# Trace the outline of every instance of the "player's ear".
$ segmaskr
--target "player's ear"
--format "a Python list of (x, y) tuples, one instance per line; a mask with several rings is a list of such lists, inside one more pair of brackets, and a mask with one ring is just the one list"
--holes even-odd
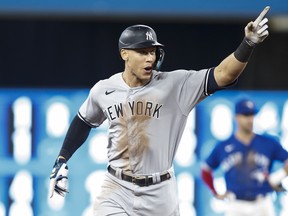
[(128, 59), (128, 53), (126, 49), (121, 49), (120, 54), (122, 59), (125, 61)]

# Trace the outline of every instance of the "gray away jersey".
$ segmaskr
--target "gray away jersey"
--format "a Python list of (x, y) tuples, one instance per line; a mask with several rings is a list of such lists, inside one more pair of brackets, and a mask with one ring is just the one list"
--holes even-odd
[(151, 81), (144, 86), (130, 88), (124, 81), (122, 77), (122, 73), (118, 73), (105, 80), (101, 80), (92, 87), (88, 97), (80, 108), (78, 114), (80, 118), (93, 127), (97, 127), (104, 122), (107, 118), (109, 122), (108, 149), (108, 159), (111, 166), (136, 174), (150, 174), (167, 170), (172, 166), (174, 157), (183, 133), (188, 116), (191, 110), (202, 100), (207, 96), (207, 81), (210, 70), (204, 70), (196, 71), (178, 70), (170, 72), (161, 72), (153, 71), (153, 75)]

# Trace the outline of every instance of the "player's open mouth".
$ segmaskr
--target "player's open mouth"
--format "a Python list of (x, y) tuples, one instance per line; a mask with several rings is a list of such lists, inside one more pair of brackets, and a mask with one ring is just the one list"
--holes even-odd
[(149, 66), (144, 68), (146, 72), (146, 73), (150, 73), (152, 70), (152, 66)]

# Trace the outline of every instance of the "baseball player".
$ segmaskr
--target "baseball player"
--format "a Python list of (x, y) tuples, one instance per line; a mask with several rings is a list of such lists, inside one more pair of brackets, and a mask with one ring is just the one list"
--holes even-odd
[[(204, 181), (208, 186), (216, 197), (220, 199), (226, 199), (230, 202), (227, 206), (226, 216), (274, 216), (275, 214), (272, 200), (270, 195), (273, 190), (278, 191), (282, 189), (281, 182), (287, 175), (288, 171), (288, 152), (284, 150), (278, 141), (268, 136), (260, 135), (253, 133), (253, 124), (254, 116), (257, 110), (253, 101), (244, 97), (236, 103), (235, 110), (237, 128), (234, 134), (228, 139), (218, 143), (204, 163), (202, 170), (202, 177)], [(225, 174), (225, 179), (227, 191), (223, 194), (218, 194), (215, 189), (213, 182), (213, 177), (212, 172), (219, 167)], [(272, 164), (276, 161), (283, 162), (284, 167), (271, 173)]]
[(107, 173), (102, 188), (102, 192), (96, 200), (94, 207), (94, 215), (102, 216), (109, 215), (175, 216), (179, 214), (175, 177), (173, 167), (173, 161), (190, 111), (202, 100), (216, 91), (233, 85), (244, 69), (255, 46), (263, 41), (268, 35), (268, 30), (266, 14), (270, 7), (266, 7), (255, 21), (248, 24), (245, 29), (245, 36), (238, 48), (217, 66), (197, 71), (193, 70), (179, 70), (168, 72), (161, 72), (160, 67), (164, 57), (163, 44), (159, 43), (155, 32), (151, 27), (144, 25), (136, 25), (130, 26), (123, 31), (119, 39), (119, 50), (121, 57), (125, 63), (124, 71), (116, 74), (107, 79), (97, 82), (91, 89), (89, 94), (71, 123), (58, 157), (55, 162), (50, 178), (50, 198), (54, 192), (64, 196), (67, 191), (67, 182), (68, 169), (67, 162), (73, 154), (86, 140), (91, 129), (97, 127), (102, 124), (104, 120), (108, 120), (109, 124), (108, 135), (108, 160)]

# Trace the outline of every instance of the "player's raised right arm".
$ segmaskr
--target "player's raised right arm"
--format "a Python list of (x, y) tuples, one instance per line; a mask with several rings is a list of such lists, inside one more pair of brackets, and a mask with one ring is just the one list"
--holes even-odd
[(245, 28), (245, 36), (243, 40), (239, 46), (235, 51), (235, 52), (231, 54), (227, 57), (215, 68), (214, 73), (215, 79), (219, 87), (223, 87), (228, 85), (235, 81), (238, 78), (245, 68), (250, 57), (255, 47), (258, 44), (264, 41), (265, 38), (269, 35), (268, 28), (268, 20), (265, 16), (271, 8), (268, 5), (260, 14), (255, 20), (248, 23)]

